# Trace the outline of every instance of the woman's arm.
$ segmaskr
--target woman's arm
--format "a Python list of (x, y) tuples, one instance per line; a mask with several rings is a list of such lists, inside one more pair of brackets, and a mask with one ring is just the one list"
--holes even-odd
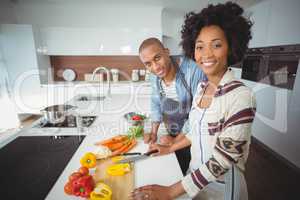
[(200, 166), (199, 168), (183, 178), (182, 183), (184, 190), (192, 197), (198, 194), (205, 186), (214, 181), (215, 181), (229, 170), (234, 164), (243, 169), (248, 155), (251, 133), (251, 127), (255, 113), (255, 100), (251, 92), (245, 90), (234, 97), (229, 105), (228, 114), (224, 122), (222, 119), (216, 126), (215, 122), (211, 127), (209, 123), (208, 126), (209, 133), (212, 135), (218, 134), (215, 144), (212, 149), (212, 155), (208, 161)]

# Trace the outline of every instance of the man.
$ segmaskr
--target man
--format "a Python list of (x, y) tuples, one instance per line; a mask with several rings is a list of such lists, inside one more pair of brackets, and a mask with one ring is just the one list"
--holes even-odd
[[(181, 130), (188, 119), (188, 115), (191, 107), (192, 99), (197, 88), (198, 82), (205, 79), (205, 75), (199, 68), (195, 62), (185, 57), (177, 57), (177, 59), (170, 57), (170, 53), (168, 49), (164, 47), (160, 40), (156, 38), (148, 38), (142, 42), (139, 48), (139, 53), (140, 59), (148, 70), (153, 74), (150, 77), (152, 89), (151, 104), (151, 132), (147, 134), (144, 134), (144, 143), (154, 143), (157, 139), (157, 133), (160, 125), (163, 121), (169, 135), (160, 138), (160, 142), (162, 144), (169, 145), (182, 137)], [(188, 167), (190, 154), (189, 148), (177, 151), (176, 155), (179, 161), (181, 168), (184, 173)], [(185, 161), (180, 161), (185, 157)]]

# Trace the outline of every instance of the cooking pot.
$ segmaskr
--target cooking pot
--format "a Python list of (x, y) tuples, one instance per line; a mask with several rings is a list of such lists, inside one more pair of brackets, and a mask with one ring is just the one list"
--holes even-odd
[(43, 115), (45, 120), (50, 123), (53, 124), (55, 124), (60, 123), (64, 121), (68, 112), (76, 108), (76, 106), (68, 105), (52, 105), (47, 107), (40, 111)]

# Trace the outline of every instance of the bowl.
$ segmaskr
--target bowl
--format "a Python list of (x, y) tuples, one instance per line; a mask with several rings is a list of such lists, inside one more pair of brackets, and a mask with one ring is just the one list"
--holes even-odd
[(147, 120), (147, 116), (144, 114), (133, 112), (129, 112), (124, 115), (124, 117), (130, 125), (135, 126), (144, 126), (144, 122)]

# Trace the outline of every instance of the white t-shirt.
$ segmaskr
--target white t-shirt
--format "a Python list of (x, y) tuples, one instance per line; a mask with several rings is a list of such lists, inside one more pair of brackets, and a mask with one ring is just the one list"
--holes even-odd
[(180, 101), (179, 100), (176, 90), (175, 79), (171, 82), (171, 84), (167, 86), (164, 81), (161, 81), (162, 88), (167, 98), (170, 98), (176, 101)]

